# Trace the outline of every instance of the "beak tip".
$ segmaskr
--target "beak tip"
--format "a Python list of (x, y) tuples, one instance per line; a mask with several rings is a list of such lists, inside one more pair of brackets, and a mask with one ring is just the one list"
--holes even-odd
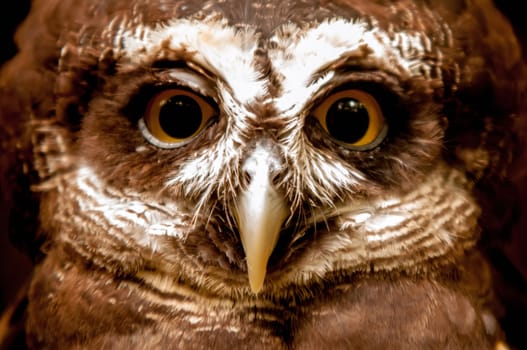
[(263, 288), (264, 282), (266, 275), (266, 268), (254, 270), (249, 268), (248, 279), (249, 277), (249, 285), (251, 290), (254, 294), (258, 294)]
[(250, 285), (251, 292), (255, 295), (258, 295), (262, 288), (262, 286), (258, 286)]

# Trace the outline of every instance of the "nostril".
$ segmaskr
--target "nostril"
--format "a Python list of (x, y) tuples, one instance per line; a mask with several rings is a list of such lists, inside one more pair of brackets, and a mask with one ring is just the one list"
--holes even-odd
[(252, 175), (247, 171), (242, 171), (242, 177), (241, 179), (244, 186), (246, 186), (250, 183), (252, 179)]
[(283, 181), (283, 175), (284, 166), (278, 148), (267, 142), (261, 142), (256, 145), (247, 155), (245, 159), (243, 159), (241, 164), (240, 181), (246, 185), (250, 185), (255, 181), (259, 184), (267, 186), (269, 185), (276, 186)]
[[(254, 179), (255, 178), (254, 174), (249, 171), (242, 171), (241, 176), (241, 181), (244, 186), (246, 186), (250, 184)], [(282, 180), (282, 178), (279, 172), (270, 172), (269, 177), (269, 183), (276, 187), (277, 187)]]
[(271, 182), (274, 186), (278, 186), (281, 181), (281, 177), (279, 173), (277, 172), (273, 173), (275, 174), (270, 174), (270, 178)]

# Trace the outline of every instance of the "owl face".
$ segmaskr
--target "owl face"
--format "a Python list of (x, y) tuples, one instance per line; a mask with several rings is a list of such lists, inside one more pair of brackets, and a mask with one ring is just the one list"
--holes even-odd
[[(162, 290), (182, 289), (180, 282), (217, 294), (285, 293), (292, 284), (302, 289), (336, 276), (373, 271), (423, 271), (425, 262), (437, 267), (452, 263), (476, 242), (479, 210), (471, 195), (472, 182), (467, 179), (465, 158), (452, 160), (445, 150), (445, 136), (455, 145), (457, 138), (446, 130), (457, 114), (448, 102), (454, 91), (463, 90), (463, 55), (445, 57), (445, 53), (458, 50), (449, 25), (446, 4), (432, 10), (424, 4), (393, 3), (388, 11), (379, 11), (377, 5), (351, 1), (320, 5), (270, 2), (246, 3), (134, 3), (123, 8), (116, 0), (105, 7), (89, 6), (89, 16), (100, 18), (106, 12), (108, 21), (72, 19), (75, 34), (63, 35), (57, 89), (59, 117), (72, 121), (74, 133), (62, 139), (60, 126), (37, 125), (34, 132), (60, 140), (70, 152), (53, 157), (46, 154), (40, 172), (45, 174), (54, 164), (67, 170), (42, 182), (41, 188), (53, 187), (63, 196), (57, 205), (53, 195), (43, 195), (43, 204), (58, 206), (42, 226), (53, 233), (53, 239), (99, 266), (131, 275)], [(72, 104), (72, 90), (78, 97)]]

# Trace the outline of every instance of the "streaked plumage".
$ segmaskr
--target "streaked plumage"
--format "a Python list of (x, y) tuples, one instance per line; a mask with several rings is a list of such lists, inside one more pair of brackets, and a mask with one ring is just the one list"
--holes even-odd
[[(526, 80), (520, 49), (509, 25), (489, 1), (262, 1), (37, 1), (18, 34), (19, 54), (1, 71), (2, 147), (9, 152), (8, 171), (17, 181), (8, 193), (16, 204), (12, 222), (18, 224), (23, 217), (27, 225), (14, 234), (32, 250), (37, 262), (28, 294), (26, 337), (30, 348), (200, 348), (301, 349), (340, 348), (491, 349), (506, 345), (484, 243), (498, 239), (511, 218), (497, 216), (486, 196), (507, 182), (507, 170), (517, 153), (522, 114), (521, 98)], [(504, 192), (494, 205), (509, 201)]]

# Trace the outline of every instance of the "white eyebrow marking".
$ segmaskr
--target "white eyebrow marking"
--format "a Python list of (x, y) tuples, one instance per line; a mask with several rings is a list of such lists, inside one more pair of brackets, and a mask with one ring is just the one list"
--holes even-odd
[[(268, 40), (276, 45), (267, 52), (274, 68), (282, 77), (282, 94), (273, 101), (278, 111), (290, 115), (297, 115), (314, 94), (334, 76), (331, 70), (311, 84), (314, 75), (329, 64), (343, 57), (355, 55), (361, 59), (399, 76), (410, 76), (424, 75), (427, 79), (432, 72), (436, 72), (442, 58), (437, 55), (428, 55), (433, 49), (429, 39), (421, 34), (413, 32), (398, 32), (391, 35), (380, 29), (371, 29), (362, 21), (343, 18), (324, 21), (310, 28), (301, 27), (294, 24), (285, 24), (276, 30), (276, 34)], [(152, 27), (138, 27), (125, 22), (121, 23), (122, 29), (116, 33), (114, 41), (115, 49), (121, 57), (126, 57), (133, 65), (140, 65), (161, 58), (165, 55), (179, 53), (186, 57), (191, 56), (195, 62), (219, 76), (231, 88), (234, 99), (241, 105), (249, 104), (259, 98), (266, 97), (268, 82), (255, 66), (255, 53), (258, 47), (259, 35), (256, 27), (246, 26), (242, 28), (232, 26), (220, 16), (214, 14), (202, 19), (175, 19), (165, 24)], [(427, 62), (426, 57), (436, 56), (437, 62)]]
[(185, 57), (192, 57), (193, 61), (223, 79), (231, 89), (235, 98), (241, 105), (249, 103), (266, 92), (265, 83), (262, 79), (261, 75), (254, 66), (254, 58), (258, 43), (258, 35), (254, 29), (249, 27), (240, 29), (229, 26), (226, 20), (218, 19), (218, 16), (212, 15), (203, 20), (189, 19), (175, 19), (165, 24), (154, 27), (143, 27), (140, 32), (134, 27), (118, 32), (114, 41), (115, 48), (119, 57), (126, 58), (132, 65), (137, 66), (163, 58), (163, 55), (181, 55)]
[(309, 29), (302, 28), (291, 24), (283, 26), (271, 40), (275, 48), (269, 52), (270, 57), (274, 67), (284, 78), (282, 87), (284, 92), (275, 102), (278, 109), (292, 115), (299, 114), (305, 106), (298, 101), (309, 101), (316, 92), (333, 77), (333, 72), (329, 71), (314, 82), (310, 84), (316, 74), (333, 62), (343, 57), (357, 56), (360, 62), (369, 63), (401, 77), (420, 76), (431, 70), (430, 64), (425, 61), (426, 54), (431, 50), (431, 43), (417, 33), (399, 32), (391, 38), (388, 33), (380, 29), (369, 29), (365, 23), (360, 21), (344, 19), (322, 21), (319, 25)]

